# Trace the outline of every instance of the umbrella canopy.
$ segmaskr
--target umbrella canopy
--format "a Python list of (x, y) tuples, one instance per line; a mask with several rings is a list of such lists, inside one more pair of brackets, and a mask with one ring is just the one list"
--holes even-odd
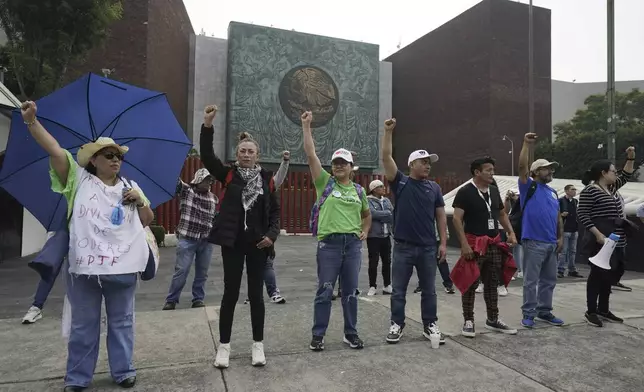
[[(37, 101), (39, 121), (56, 140), (75, 157), (78, 150), (83, 144), (95, 141), (100, 136), (113, 138), (116, 143), (130, 147), (121, 167), (121, 175), (138, 183), (150, 201), (153, 208), (174, 197), (176, 182), (192, 144), (176, 119), (164, 94), (133, 86), (92, 74), (89, 74)], [(66, 219), (67, 202), (62, 196), (51, 191), (50, 186), (48, 155), (34, 140), (23, 121), (19, 109), (12, 113), (11, 128), (4, 163), (0, 172), (0, 185), (5, 189), (36, 217), (49, 232), (64, 227)]]

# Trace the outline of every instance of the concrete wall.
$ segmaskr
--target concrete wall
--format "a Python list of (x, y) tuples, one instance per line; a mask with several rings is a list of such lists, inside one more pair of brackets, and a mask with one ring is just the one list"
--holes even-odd
[(203, 108), (209, 104), (216, 104), (219, 108), (215, 122), (214, 149), (216, 154), (220, 157), (224, 158), (226, 145), (225, 135), (226, 113), (227, 46), (227, 40), (198, 35), (194, 39), (194, 63), (192, 67), (194, 75), (190, 82), (192, 86), (192, 127), (188, 133), (198, 151), (200, 127), (203, 121)]
[[(382, 140), (384, 129), (384, 121), (392, 117), (392, 63), (384, 61), (380, 62), (379, 73), (380, 71), (379, 80), (379, 106), (378, 141)], [(382, 160), (379, 160), (379, 166), (376, 172), (381, 173), (385, 171), (382, 165)]]
[[(552, 107), (552, 126), (558, 123), (571, 120), (574, 116), (577, 110), (585, 108), (584, 100), (591, 95), (602, 94), (606, 94), (607, 82), (577, 83), (555, 80), (551, 80)], [(617, 92), (626, 93), (630, 92), (633, 88), (638, 88), (644, 91), (644, 79), (637, 81), (618, 81), (615, 86)], [(555, 136), (553, 131), (552, 136), (554, 141)]]

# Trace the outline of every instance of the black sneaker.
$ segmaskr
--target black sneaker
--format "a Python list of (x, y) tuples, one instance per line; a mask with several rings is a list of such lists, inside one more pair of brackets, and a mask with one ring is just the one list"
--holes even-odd
[(310, 350), (319, 352), (324, 350), (324, 337), (320, 336), (313, 336), (310, 345)]
[(517, 330), (513, 328), (509, 327), (509, 326), (499, 319), (495, 321), (486, 320), (486, 324), (485, 327), (490, 330), (507, 334), (511, 334), (512, 335), (517, 334)]
[(475, 326), (473, 321), (471, 320), (466, 320), (464, 323), (462, 330), (462, 335), (466, 337), (473, 338), (475, 337)]
[(443, 334), (439, 329), (438, 325), (436, 323), (432, 323), (426, 326), (425, 325), (423, 332), (423, 336), (429, 340), (431, 335), (435, 334), (439, 334), (440, 336), (440, 343), (442, 346), (446, 342), (445, 338)]
[(558, 278), (564, 278), (564, 273), (562, 272), (558, 272), (557, 275)]
[(455, 294), (455, 291), (453, 286), (450, 286), (445, 288), (445, 292), (448, 294)]
[(622, 284), (622, 283), (618, 283), (614, 285), (612, 285), (612, 288), (620, 291), (631, 292), (632, 290), (633, 289), (629, 287)]
[(399, 342), (403, 335), (403, 329), (404, 327), (398, 325), (394, 322), (392, 320), (391, 325), (388, 334), (386, 338), (386, 341), (391, 344), (394, 344)]
[(192, 308), (201, 308), (205, 307), (205, 303), (204, 302), (200, 300), (197, 300), (192, 302)]
[(350, 348), (355, 349), (360, 349), (364, 348), (364, 344), (362, 340), (355, 334), (351, 334), (353, 335), (345, 335), (343, 339), (344, 343), (349, 345)]
[(176, 306), (176, 303), (168, 302), (166, 302), (162, 310), (175, 310)]
[(609, 311), (607, 312), (599, 312), (597, 313), (601, 318), (606, 320), (607, 321), (617, 323), (623, 323), (624, 321), (623, 319), (613, 314), (613, 313)]
[(584, 278), (584, 276), (580, 274), (576, 271), (573, 271), (568, 273), (568, 277), (579, 278)]
[(586, 312), (585, 315), (585, 321), (591, 325), (598, 327), (603, 327), (603, 323), (599, 317), (596, 313), (590, 313)]
[(247, 298), (245, 299), (243, 304), (249, 304), (249, 299)]
[(415, 295), (417, 293), (421, 293), (422, 290), (421, 289), (419, 285), (414, 291)]

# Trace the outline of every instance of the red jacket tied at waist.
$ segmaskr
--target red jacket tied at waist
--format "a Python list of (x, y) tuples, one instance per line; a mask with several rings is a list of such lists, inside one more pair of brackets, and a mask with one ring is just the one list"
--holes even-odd
[[(493, 245), (498, 247), (504, 255), (503, 269), (503, 284), (507, 287), (517, 269), (510, 247), (506, 243), (501, 241), (501, 236), (497, 235), (494, 239), (488, 236), (475, 236), (470, 234), (466, 234), (467, 241), (476, 256), (482, 256), (486, 253), (489, 246)], [(461, 293), (465, 293), (479, 279), (480, 271), (476, 258), (468, 260), (461, 256), (457, 262), (450, 275), (454, 285), (458, 288)]]

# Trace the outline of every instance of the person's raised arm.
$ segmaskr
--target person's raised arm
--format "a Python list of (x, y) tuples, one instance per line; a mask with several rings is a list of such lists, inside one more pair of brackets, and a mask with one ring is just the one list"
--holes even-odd
[(529, 158), (530, 150), (536, 141), (537, 137), (536, 133), (526, 133), (524, 137), (524, 141), (522, 147), (519, 157), (519, 178), (520, 182), (524, 184), (528, 182), (528, 178), (530, 170), (529, 165)]
[(309, 167), (314, 182), (318, 179), (323, 171), (321, 163), (316, 153), (315, 146), (311, 130), (312, 114), (310, 111), (305, 111), (301, 117), (303, 133), (303, 145), (305, 153), (307, 157)]
[(634, 171), (635, 153), (635, 147), (631, 146), (626, 149), (627, 158), (626, 163), (622, 170), (618, 173), (617, 178), (615, 183), (612, 187), (616, 190), (618, 190), (628, 182), (631, 178)]
[(28, 101), (21, 104), (21, 113), (24, 121), (29, 131), (35, 140), (47, 153), (50, 157), (51, 165), (58, 177), (62, 185), (66, 186), (70, 165), (69, 160), (65, 151), (59, 144), (57, 140), (46, 130), (38, 120), (36, 116), (37, 112), (36, 102)]
[(396, 177), (398, 170), (397, 166), (393, 158), (392, 153), (392, 134), (394, 129), (396, 125), (396, 121), (393, 117), (392, 119), (386, 120), (384, 124), (384, 133), (382, 141), (382, 159), (385, 175), (388, 181), (393, 181)]
[(200, 157), (205, 167), (211, 174), (214, 178), (224, 184), (227, 175), (230, 168), (226, 165), (215, 155), (213, 146), (214, 130), (213, 122), (218, 109), (216, 105), (208, 105), (204, 111), (204, 122), (201, 129), (200, 140)]
[(279, 168), (277, 172), (273, 178), (275, 188), (279, 188), (284, 181), (287, 175), (289, 167), (290, 155), (290, 151), (283, 151), (283, 158)]

